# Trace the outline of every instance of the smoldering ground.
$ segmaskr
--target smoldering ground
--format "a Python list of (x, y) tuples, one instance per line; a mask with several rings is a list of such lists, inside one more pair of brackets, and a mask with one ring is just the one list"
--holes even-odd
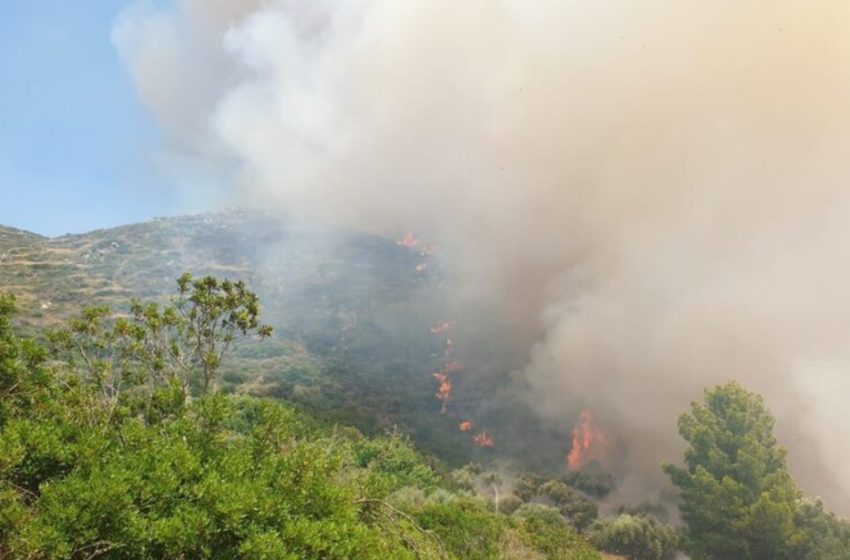
[(707, 386), (734, 379), (765, 395), (775, 414), (795, 472), (809, 491), (825, 494), (834, 508), (850, 512), (850, 416), (844, 403), (850, 387), (850, 243), (850, 104), (850, 4), (837, 0), (646, 3), (629, 0), (572, 1), (468, 0), (256, 0), (249, 2), (183, 0), (172, 14), (139, 4), (117, 20), (113, 37), (145, 103), (166, 132), (165, 166), (199, 173), (246, 202), (389, 234), (411, 229), (439, 242), (463, 281), (463, 296), (487, 302), (511, 321), (516, 336), (527, 343), (530, 398), (541, 414), (572, 423), (581, 409), (590, 407), (622, 444), (621, 468), (640, 492), (658, 487), (660, 460), (677, 458), (676, 415)]

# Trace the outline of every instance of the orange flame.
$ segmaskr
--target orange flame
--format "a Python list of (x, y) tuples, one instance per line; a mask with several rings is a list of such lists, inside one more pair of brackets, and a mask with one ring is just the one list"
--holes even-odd
[(468, 420), (469, 421), (460, 422), (459, 427), (462, 432), (467, 432), (471, 430), (473, 426), (473, 422)]
[(457, 361), (453, 361), (448, 363), (445, 365), (445, 371), (450, 372), (454, 372), (459, 370), (462, 369), (462, 365), (458, 362)]
[(453, 354), (454, 350), (454, 342), (449, 337), (446, 341), (446, 346), (445, 355), (446, 359), (450, 359)]
[(407, 232), (403, 238), (397, 241), (396, 240), (396, 245), (403, 247), (410, 248), (416, 247), (419, 243), (419, 241), (412, 232)]
[(590, 459), (601, 459), (607, 444), (605, 434), (601, 428), (594, 426), (594, 419), (591, 411), (584, 411), (581, 415), (579, 421), (573, 431), (572, 447), (567, 458), (567, 463), (570, 470), (578, 470), (587, 463)]
[(452, 329), (456, 326), (456, 321), (445, 321), (440, 324), (436, 326), (430, 328), (430, 332), (436, 335), (441, 334)]
[(428, 264), (426, 263), (420, 263), (420, 264), (416, 266), (415, 271), (420, 274), (425, 272), (428, 268)]
[(473, 436), (473, 441), (475, 444), (485, 448), (493, 448), (495, 445), (495, 440), (489, 434), (486, 430)]
[(435, 397), (442, 402), (441, 414), (445, 414), (446, 410), (446, 406), (451, 397), (452, 383), (448, 374), (444, 372), (437, 372), (432, 375), (439, 381), (439, 387)]

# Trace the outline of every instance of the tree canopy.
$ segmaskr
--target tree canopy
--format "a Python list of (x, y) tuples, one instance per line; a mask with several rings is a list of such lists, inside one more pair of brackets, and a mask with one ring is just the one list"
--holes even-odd
[(684, 456), (684, 468), (665, 464), (664, 469), (681, 492), (680, 510), (687, 527), (683, 537), (684, 548), (697, 560), (784, 560), (832, 558), (850, 558), (850, 541), (835, 539), (829, 551), (822, 549), (823, 542), (813, 537), (813, 530), (835, 535), (842, 533), (834, 525), (847, 526), (844, 522), (824, 517), (827, 513), (814, 511), (807, 506), (787, 467), (786, 449), (780, 446), (774, 434), (774, 419), (761, 397), (748, 391), (735, 382), (706, 391), (703, 402), (694, 402), (690, 412), (683, 413), (679, 420), (679, 432), (689, 445)]

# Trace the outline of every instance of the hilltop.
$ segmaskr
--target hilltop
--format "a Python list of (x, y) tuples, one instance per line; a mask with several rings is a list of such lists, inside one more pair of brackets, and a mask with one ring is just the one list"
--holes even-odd
[(85, 305), (124, 302), (128, 297), (159, 298), (171, 292), (175, 277), (184, 271), (245, 279), (263, 295), (270, 319), (278, 324), (284, 321), (283, 304), (287, 304), (289, 318), (302, 322), (305, 307), (326, 308), (333, 305), (331, 293), (348, 305), (359, 302), (370, 306), (374, 301), (393, 302), (421, 283), (414, 273), (417, 256), (378, 236), (328, 228), (299, 228), (285, 218), (243, 209), (188, 216), (156, 219), (149, 222), (53, 238), (0, 226), (0, 286), (18, 295), (26, 320), (37, 324), (47, 317), (38, 311), (50, 308), (50, 318), (67, 316)]

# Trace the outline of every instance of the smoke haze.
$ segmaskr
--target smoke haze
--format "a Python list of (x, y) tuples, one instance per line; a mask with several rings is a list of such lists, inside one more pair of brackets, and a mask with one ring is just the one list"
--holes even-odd
[(583, 407), (590, 408), (622, 445), (621, 472), (638, 494), (661, 488), (660, 461), (681, 456), (675, 418), (705, 387), (733, 379), (764, 395), (778, 419), (780, 436), (791, 449), (792, 469), (809, 492), (826, 494), (831, 507), (850, 513), (850, 413), (846, 404), (850, 375), (850, 4), (841, 0), (678, 2), (514, 0), (183, 0), (172, 14), (141, 3), (118, 19), (112, 38), (131, 73), (140, 96), (166, 133), (167, 159), (179, 179), (188, 167), (245, 202), (393, 235), (409, 230), (440, 243), (463, 280), (463, 295), (496, 305), (528, 346), (527, 373), (539, 413), (572, 424)]

